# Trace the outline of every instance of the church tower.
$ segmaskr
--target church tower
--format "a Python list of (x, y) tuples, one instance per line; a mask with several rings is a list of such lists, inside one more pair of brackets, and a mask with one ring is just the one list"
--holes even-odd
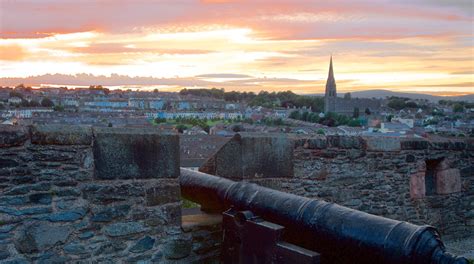
[(336, 102), (337, 98), (336, 85), (334, 77), (332, 60), (332, 56), (331, 54), (330, 63), (328, 77), (327, 79), (325, 93), (325, 112), (336, 112)]

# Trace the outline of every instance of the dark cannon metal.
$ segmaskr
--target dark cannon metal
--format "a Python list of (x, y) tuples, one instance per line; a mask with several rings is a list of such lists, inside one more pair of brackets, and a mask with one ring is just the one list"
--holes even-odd
[(452, 255), (446, 251), (437, 231), (431, 226), (421, 226), (373, 215), (341, 206), (336, 204), (294, 195), (259, 186), (255, 184), (246, 182), (236, 182), (223, 178), (182, 168), (180, 179), (182, 197), (201, 204), (202, 211), (222, 211), (231, 208), (236, 211), (249, 211), (265, 220), (283, 226), (285, 231), (283, 236), (284, 240), (321, 254), (321, 263), (379, 263), (398, 264), (402, 263), (417, 264), (468, 264), (467, 259)]

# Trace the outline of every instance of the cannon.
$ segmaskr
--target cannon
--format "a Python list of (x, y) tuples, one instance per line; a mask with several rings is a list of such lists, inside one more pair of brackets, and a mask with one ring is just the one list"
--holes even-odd
[(379, 263), (398, 264), (402, 263), (413, 264), (468, 264), (467, 259), (455, 256), (447, 252), (436, 229), (430, 226), (421, 226), (373, 215), (363, 212), (320, 200), (307, 198), (267, 188), (249, 182), (235, 182), (231, 180), (187, 169), (182, 168), (180, 178), (181, 192), (183, 197), (200, 204), (202, 210), (207, 211), (222, 212), (230, 208), (235, 211), (249, 211), (265, 220), (285, 227), (284, 240), (309, 250), (313, 250), (321, 254), (321, 263)]

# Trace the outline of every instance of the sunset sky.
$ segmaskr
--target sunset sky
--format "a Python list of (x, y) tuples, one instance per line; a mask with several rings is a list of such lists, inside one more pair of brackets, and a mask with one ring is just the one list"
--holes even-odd
[[(165, 90), (179, 89), (183, 87), (222, 87), (227, 90), (248, 91), (272, 91), (291, 90), (297, 93), (322, 93), (326, 81), (330, 54), (333, 55), (336, 80), (339, 92), (373, 89), (440, 94), (459, 94), (474, 93), (474, 33), (473, 18), (474, 8), (471, 0), (355, 0), (255, 1), (119, 0), (0, 0), (0, 85), (5, 84), (9, 77), (24, 77), (51, 74), (81, 74), (106, 75), (98, 78), (118, 86), (125, 84), (115, 74), (133, 77), (155, 77), (153, 84)], [(49, 75), (47, 83), (75, 85), (80, 83), (66, 83)]]

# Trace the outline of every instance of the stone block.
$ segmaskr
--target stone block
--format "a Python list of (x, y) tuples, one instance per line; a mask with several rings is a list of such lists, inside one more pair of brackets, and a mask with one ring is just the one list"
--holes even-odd
[(365, 146), (365, 142), (362, 137), (354, 136), (348, 136), (332, 135), (328, 135), (327, 138), (328, 143), (329, 147), (335, 148), (348, 149), (353, 149), (351, 148), (358, 149), (363, 149)]
[(409, 138), (411, 139), (401, 139), (401, 143), (400, 141), (402, 151), (403, 150), (417, 150), (428, 149), (428, 148), (430, 144), (428, 140), (424, 139), (415, 139)]
[(132, 182), (130, 183), (126, 183), (114, 185), (101, 184), (97, 184), (93, 183), (84, 185), (81, 190), (85, 199), (86, 199), (93, 203), (100, 204), (109, 204), (115, 202), (126, 201), (135, 197), (145, 197), (145, 188), (146, 183), (142, 182)]
[(192, 238), (189, 236), (170, 236), (164, 244), (162, 248), (163, 252), (163, 255), (168, 259), (181, 259), (186, 257), (190, 255), (192, 248)]
[(48, 145), (90, 145), (92, 142), (92, 130), (90, 126), (81, 126), (59, 125), (40, 125), (36, 126), (31, 126), (31, 141), (33, 144)]
[(7, 168), (13, 168), (19, 165), (19, 163), (13, 159), (10, 159), (0, 158), (0, 169)]
[(364, 139), (367, 145), (367, 151), (400, 151), (401, 147), (400, 138), (396, 137), (386, 137), (373, 136), (369, 137), (365, 137)]
[(64, 247), (64, 252), (68, 254), (77, 255), (87, 254), (89, 253), (84, 245), (77, 243), (71, 243), (65, 246)]
[(415, 173), (410, 176), (410, 197), (413, 199), (419, 199), (424, 198), (426, 194), (425, 183), (425, 173), (423, 172), (417, 172), (419, 173)]
[(179, 137), (175, 134), (169, 134), (159, 133), (153, 130), (134, 129), (130, 130), (107, 128), (94, 129), (94, 144), (93, 148), (95, 169), (95, 178), (100, 179), (132, 179), (155, 178), (177, 178), (179, 174)]
[(121, 222), (117, 223), (111, 224), (105, 227), (104, 226), (103, 232), (107, 235), (113, 237), (127, 236), (128, 235), (137, 234), (146, 231), (146, 229), (143, 225), (142, 223), (136, 222)]
[(59, 243), (65, 242), (66, 240), (73, 231), (73, 228), (70, 226), (58, 226), (46, 223), (40, 222), (27, 226), (15, 241), (15, 246), (19, 253), (34, 253), (43, 251), (48, 249)]
[(311, 149), (323, 149), (327, 148), (327, 138), (323, 136), (317, 136), (319, 137), (314, 137), (307, 139), (303, 146), (304, 148)]
[(254, 133), (242, 133), (236, 135), (229, 141), (212, 157), (200, 168), (200, 171), (228, 178), (237, 179), (266, 178), (286, 178), (293, 177), (293, 161), (294, 139), (286, 135), (272, 134), (263, 135)]
[(145, 237), (141, 239), (137, 242), (130, 248), (130, 252), (136, 253), (140, 253), (144, 252), (153, 248), (155, 241), (155, 239), (154, 239), (149, 236), (145, 236)]
[(28, 140), (29, 136), (28, 132), (26, 128), (22, 126), (0, 125), (0, 148), (16, 146), (20, 146), (23, 145), (26, 140)]
[(120, 205), (111, 207), (109, 206), (105, 208), (99, 207), (101, 208), (95, 208), (93, 211), (93, 216), (91, 217), (91, 221), (96, 222), (109, 222), (113, 220), (121, 217), (125, 217), (129, 212), (131, 207), (130, 205), (124, 204), (125, 205)]
[(82, 218), (86, 213), (86, 209), (82, 208), (78, 208), (80, 209), (76, 209), (69, 211), (55, 213), (48, 216), (47, 219), (52, 222), (70, 222), (78, 220)]
[(436, 192), (439, 194), (447, 194), (459, 192), (461, 191), (461, 184), (460, 171), (457, 169), (445, 169), (447, 170), (438, 171), (436, 174)]
[(146, 189), (146, 206), (153, 206), (165, 204), (167, 203), (178, 202), (181, 200), (180, 190), (180, 186), (176, 183), (177, 184), (160, 184), (159, 186), (153, 187)]

